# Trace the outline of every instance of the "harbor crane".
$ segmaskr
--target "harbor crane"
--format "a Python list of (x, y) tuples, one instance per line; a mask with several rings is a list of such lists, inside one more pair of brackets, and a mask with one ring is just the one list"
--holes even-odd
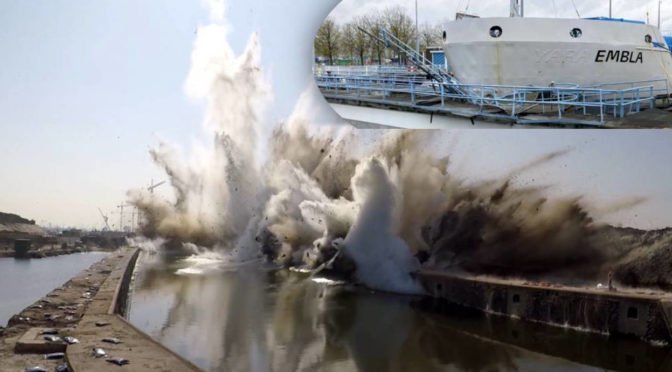
[(104, 214), (102, 210), (99, 208), (98, 207), (99, 212), (101, 215), (103, 219), (105, 224), (105, 229), (106, 227), (107, 231), (111, 231), (111, 229), (109, 225), (109, 216)]
[(147, 189), (151, 194), (153, 194), (155, 189), (162, 185), (166, 183), (166, 181), (165, 180), (157, 183), (155, 185), (153, 180), (152, 178), (150, 185)]
[(124, 231), (124, 227), (123, 223), (124, 211), (125, 208), (134, 208), (135, 210), (131, 212), (131, 228), (134, 232), (135, 228), (135, 216), (137, 213), (137, 207), (134, 206), (130, 204), (122, 203), (119, 205), (115, 207), (119, 209), (119, 230), (123, 232)]

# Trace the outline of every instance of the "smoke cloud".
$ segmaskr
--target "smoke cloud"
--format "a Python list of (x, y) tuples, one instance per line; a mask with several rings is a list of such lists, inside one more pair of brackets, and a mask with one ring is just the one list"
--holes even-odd
[(594, 238), (597, 227), (580, 198), (547, 199), (542, 189), (513, 187), (512, 179), (563, 156), (568, 150), (553, 152), (511, 171), (501, 179), (469, 184), (451, 171), (450, 158), (438, 158), (429, 152), (437, 133), (429, 131), (361, 131), (339, 128), (314, 128), (310, 126), (310, 97), (304, 97), (287, 122), (277, 125), (265, 119), (263, 109), (270, 100), (269, 89), (259, 65), (260, 48), (258, 35), (252, 35), (244, 52), (238, 57), (227, 44), (227, 26), (223, 24), (224, 2), (209, 0), (213, 23), (199, 29), (192, 55), (192, 67), (184, 87), (188, 95), (206, 105), (205, 124), (212, 142), (206, 147), (195, 149), (204, 155), (188, 163), (169, 145), (163, 142), (150, 152), (154, 162), (166, 172), (175, 195), (172, 202), (142, 190), (129, 192), (130, 201), (141, 211), (142, 234), (188, 252), (207, 252), (209, 261), (214, 255), (229, 264), (243, 264), (264, 257), (281, 265), (336, 270), (346, 268), (352, 278), (373, 289), (412, 294), (422, 293), (412, 274), (421, 268), (420, 261), (428, 268), (514, 276), (545, 276), (590, 278), (601, 274), (606, 263), (614, 257)]

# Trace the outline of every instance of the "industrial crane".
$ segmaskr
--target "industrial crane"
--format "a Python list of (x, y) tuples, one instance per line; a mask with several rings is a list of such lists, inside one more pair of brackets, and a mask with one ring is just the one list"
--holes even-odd
[(106, 227), (107, 231), (111, 231), (111, 229), (108, 222), (109, 221), (109, 217), (103, 213), (103, 212), (99, 207), (98, 209), (103, 219), (105, 224), (105, 229)]
[(155, 185), (153, 180), (152, 178), (150, 185), (147, 189), (149, 192), (153, 194), (155, 189), (162, 185), (166, 183), (166, 181), (165, 180), (157, 183)]

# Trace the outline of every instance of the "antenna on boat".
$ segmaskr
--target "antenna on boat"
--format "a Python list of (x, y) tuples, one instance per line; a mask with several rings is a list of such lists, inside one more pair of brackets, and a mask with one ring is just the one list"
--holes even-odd
[(658, 28), (661, 29), (661, 12), (662, 0), (659, 0), (658, 9)]
[(510, 17), (514, 18), (515, 17), (524, 17), (524, 0), (511, 0), (510, 13)]
[(612, 8), (613, 10), (612, 5), (613, 5), (612, 2), (614, 1), (610, 0), (609, 3), (609, 18), (613, 18), (612, 15)]

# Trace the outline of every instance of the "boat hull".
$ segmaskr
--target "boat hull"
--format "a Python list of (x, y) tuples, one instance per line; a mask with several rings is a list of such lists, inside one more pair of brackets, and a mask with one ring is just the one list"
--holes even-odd
[[(514, 86), (537, 86), (541, 87), (566, 84), (587, 87), (611, 84), (607, 89), (622, 89), (652, 85), (656, 88), (655, 95), (669, 95), (672, 88), (672, 57), (659, 30), (649, 25), (620, 22), (578, 19), (502, 18), (479, 18), (459, 20), (447, 23), (444, 46), (447, 61), (451, 70), (462, 84)], [(498, 28), (502, 31), (499, 37), (490, 36), (492, 28)], [(572, 37), (573, 30), (579, 30), (580, 37)], [(497, 94), (506, 94), (507, 88), (500, 88)]]

